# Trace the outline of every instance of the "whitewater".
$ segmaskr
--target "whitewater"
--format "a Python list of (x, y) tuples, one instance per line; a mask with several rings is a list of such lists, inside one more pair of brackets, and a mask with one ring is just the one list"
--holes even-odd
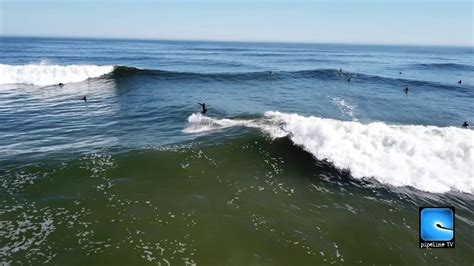
[(216, 119), (199, 114), (192, 114), (188, 119), (189, 125), (182, 131), (186, 133), (198, 133), (209, 132), (230, 127), (241, 126), (260, 129), (273, 138), (289, 137), (294, 143), (313, 155), (317, 160), (326, 160), (339, 169), (349, 170), (352, 177), (357, 179), (368, 178), (373, 178), (382, 183), (394, 186), (410, 186), (423, 191), (438, 193), (457, 191), (474, 194), (474, 186), (473, 166), (474, 158), (474, 134), (472, 130), (460, 128), (412, 125), (388, 125), (382, 122), (376, 122), (365, 124), (354, 121), (342, 121), (311, 116), (307, 117), (296, 114), (289, 114), (272, 111), (267, 111), (263, 118), (250, 120), (240, 119)]
[(0, 84), (26, 84), (42, 86), (64, 83), (62, 84), (84, 81), (91, 78), (96, 78), (114, 71), (114, 66), (108, 65), (101, 66), (97, 65), (55, 65), (39, 64), (17, 65), (12, 65), (0, 64)]

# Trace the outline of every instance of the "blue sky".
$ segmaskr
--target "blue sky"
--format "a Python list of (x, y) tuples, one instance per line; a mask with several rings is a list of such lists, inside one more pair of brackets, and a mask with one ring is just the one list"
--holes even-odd
[(0, 35), (11, 36), (45, 36), (158, 39), (292, 42), (337, 43), (415, 44), (438, 45), (458, 45), (473, 46), (473, 1), (430, 1), (346, 0), (322, 1), (298, 0), (294, 1), (286, 0), (275, 1), (267, 0), (226, 0), (216, 1), (194, 0), (176, 1), (157, 0), (120, 1), (104, 0), (100, 1), (84, 0), (55, 1), (33, 0), (0, 0)]

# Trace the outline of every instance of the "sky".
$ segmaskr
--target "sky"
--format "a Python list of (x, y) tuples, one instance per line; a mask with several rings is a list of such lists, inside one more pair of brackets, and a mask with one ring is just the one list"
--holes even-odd
[(29, 0), (0, 0), (0, 36), (86, 37), (179, 40), (206, 40), (270, 42), (337, 43), (380, 44), (437, 45), (451, 45), (474, 46), (473, 19), (473, 0), (465, 1), (444, 1), (344, 0), (322, 1), (300, 0), (173, 0), (117, 0), (65, 0), (61, 1)]

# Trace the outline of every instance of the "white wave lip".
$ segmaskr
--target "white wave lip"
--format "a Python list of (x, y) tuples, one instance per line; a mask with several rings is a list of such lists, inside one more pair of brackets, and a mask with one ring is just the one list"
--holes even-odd
[(32, 64), (26, 65), (10, 65), (0, 64), (0, 84), (29, 84), (42, 86), (63, 83), (63, 84), (83, 81), (92, 78), (96, 78), (114, 71), (114, 66), (107, 65), (103, 66), (93, 65), (65, 65), (67, 66), (55, 65)]
[(452, 127), (443, 128), (432, 126), (401, 125), (403, 126), (387, 125), (381, 122), (365, 124), (312, 117), (306, 117), (295, 114), (286, 114), (278, 112), (266, 112), (265, 117), (281, 125), (281, 129), (286, 132), (293, 142), (312, 154), (319, 159), (326, 159), (340, 169), (349, 169), (354, 178), (372, 177), (380, 182), (396, 186), (411, 186), (420, 190), (438, 193), (448, 192), (452, 190), (474, 194), (474, 178), (473, 174), (474, 154), (474, 131), (465, 129)]

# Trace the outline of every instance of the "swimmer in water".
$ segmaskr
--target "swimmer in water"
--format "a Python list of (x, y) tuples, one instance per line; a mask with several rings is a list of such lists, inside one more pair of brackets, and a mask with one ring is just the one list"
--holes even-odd
[(465, 121), (462, 126), (464, 128), (468, 129), (469, 127), (469, 123), (468, 125), (467, 121)]

